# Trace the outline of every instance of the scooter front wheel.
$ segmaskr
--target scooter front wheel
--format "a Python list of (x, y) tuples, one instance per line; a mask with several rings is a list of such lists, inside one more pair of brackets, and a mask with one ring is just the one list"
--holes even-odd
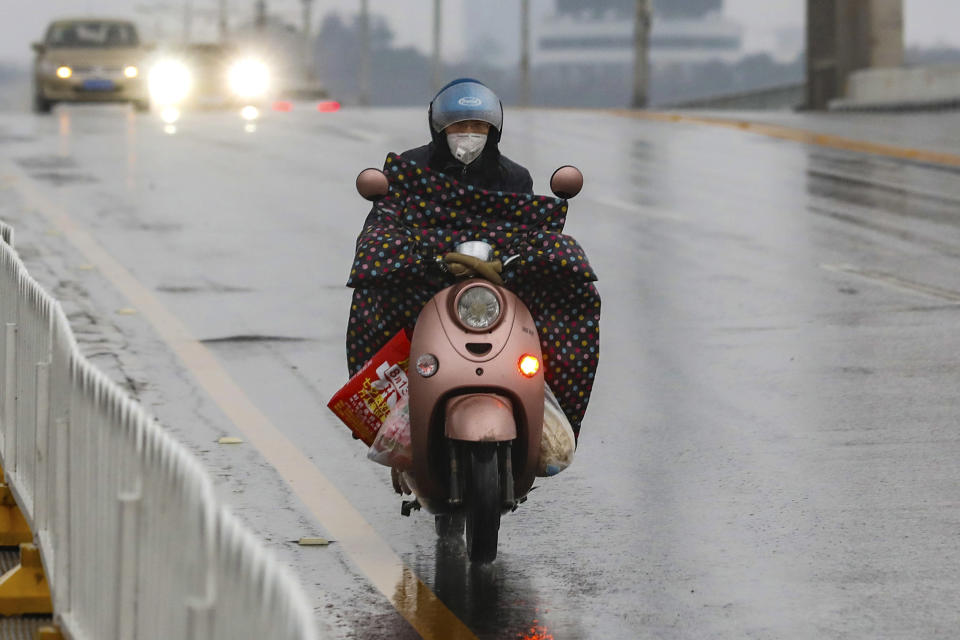
[(467, 447), (469, 466), (466, 518), (466, 539), (468, 555), (472, 562), (491, 562), (496, 559), (501, 508), (501, 498), (497, 448), (496, 443), (475, 443)]
[(446, 513), (444, 514), (439, 514), (435, 516), (435, 525), (437, 536), (445, 540), (454, 539), (462, 539), (464, 532), (464, 516), (460, 513)]

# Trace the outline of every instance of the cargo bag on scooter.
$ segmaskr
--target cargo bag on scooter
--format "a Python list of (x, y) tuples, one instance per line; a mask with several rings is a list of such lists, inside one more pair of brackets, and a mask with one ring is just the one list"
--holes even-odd
[(567, 468), (572, 463), (576, 445), (576, 441), (572, 427), (550, 387), (545, 384), (544, 418), (540, 449), (540, 456), (537, 469), (537, 476), (544, 477), (553, 476)]
[(361, 439), (367, 446), (372, 445), (378, 432), (393, 410), (401, 402), (406, 400), (408, 393), (407, 369), (410, 351), (410, 343), (405, 332), (401, 330), (365, 364), (329, 401), (328, 406), (351, 430), (356, 438)]
[(405, 396), (399, 400), (378, 432), (374, 441), (368, 452), (368, 459), (383, 465), (402, 471), (409, 470), (412, 466), (412, 452), (411, 429), (409, 414), (409, 398)]
[[(572, 428), (549, 385), (544, 385), (545, 398), (544, 409), (544, 417), (537, 474), (541, 478), (555, 475), (566, 469), (572, 462), (576, 447), (576, 442)], [(383, 465), (402, 471), (409, 470), (412, 464), (411, 428), (409, 414), (409, 398), (405, 395), (396, 404), (378, 431), (373, 443), (368, 452), (368, 459)]]

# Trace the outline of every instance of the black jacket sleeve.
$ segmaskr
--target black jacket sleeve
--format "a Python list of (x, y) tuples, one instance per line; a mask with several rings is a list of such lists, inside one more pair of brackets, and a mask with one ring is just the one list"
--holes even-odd
[(533, 194), (533, 180), (528, 170), (522, 167), (519, 168), (522, 169), (522, 174), (518, 176), (519, 180), (517, 188), (513, 191), (520, 193)]
[(502, 190), (510, 192), (518, 193), (533, 194), (533, 183), (532, 178), (528, 170), (521, 165), (511, 160), (505, 156), (500, 155), (499, 162), (504, 184)]

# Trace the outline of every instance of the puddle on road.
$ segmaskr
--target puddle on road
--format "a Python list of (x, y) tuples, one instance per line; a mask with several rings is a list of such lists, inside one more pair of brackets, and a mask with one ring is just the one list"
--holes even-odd
[(95, 178), (85, 174), (71, 174), (59, 172), (39, 172), (30, 174), (33, 179), (42, 182), (52, 183), (55, 186), (60, 186), (72, 184), (90, 184), (100, 182)]
[(274, 342), (302, 342), (309, 341), (309, 338), (285, 336), (277, 336), (250, 334), (238, 335), (203, 339), (199, 342), (209, 345), (228, 344), (265, 343)]
[(517, 559), (504, 556), (489, 564), (476, 564), (469, 561), (463, 539), (436, 539), (435, 555), (421, 554), (414, 558), (410, 567), (404, 566), (391, 599), (397, 611), (426, 638), (450, 638), (532, 640), (552, 640), (554, 636), (575, 638), (586, 636), (577, 621), (551, 615), (549, 605), (542, 599), (525, 573), (529, 567), (517, 566)]
[(58, 186), (74, 184), (88, 184), (100, 182), (96, 177), (76, 171), (76, 163), (72, 158), (59, 156), (35, 156), (33, 157), (19, 158), (15, 162), (26, 171), (32, 179)]
[(161, 285), (156, 288), (158, 292), (178, 294), (211, 293), (246, 293), (256, 291), (252, 288), (218, 284), (197, 285), (185, 285), (181, 286), (175, 285)]
[(23, 135), (12, 134), (0, 132), (0, 144), (12, 144), (33, 142), (37, 139), (34, 137)]
[(73, 169), (77, 166), (73, 158), (59, 156), (35, 156), (16, 159), (16, 163), (23, 168), (29, 171), (38, 170), (52, 170)]

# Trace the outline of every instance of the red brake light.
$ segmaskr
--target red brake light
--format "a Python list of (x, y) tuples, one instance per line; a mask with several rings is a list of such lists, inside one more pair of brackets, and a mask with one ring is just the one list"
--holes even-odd
[(340, 110), (341, 106), (340, 102), (334, 101), (323, 101), (317, 104), (317, 110), (321, 112), (336, 112)]
[(532, 355), (526, 354), (519, 360), (518, 367), (521, 374), (528, 378), (534, 377), (537, 373), (539, 371), (540, 365), (539, 359)]

